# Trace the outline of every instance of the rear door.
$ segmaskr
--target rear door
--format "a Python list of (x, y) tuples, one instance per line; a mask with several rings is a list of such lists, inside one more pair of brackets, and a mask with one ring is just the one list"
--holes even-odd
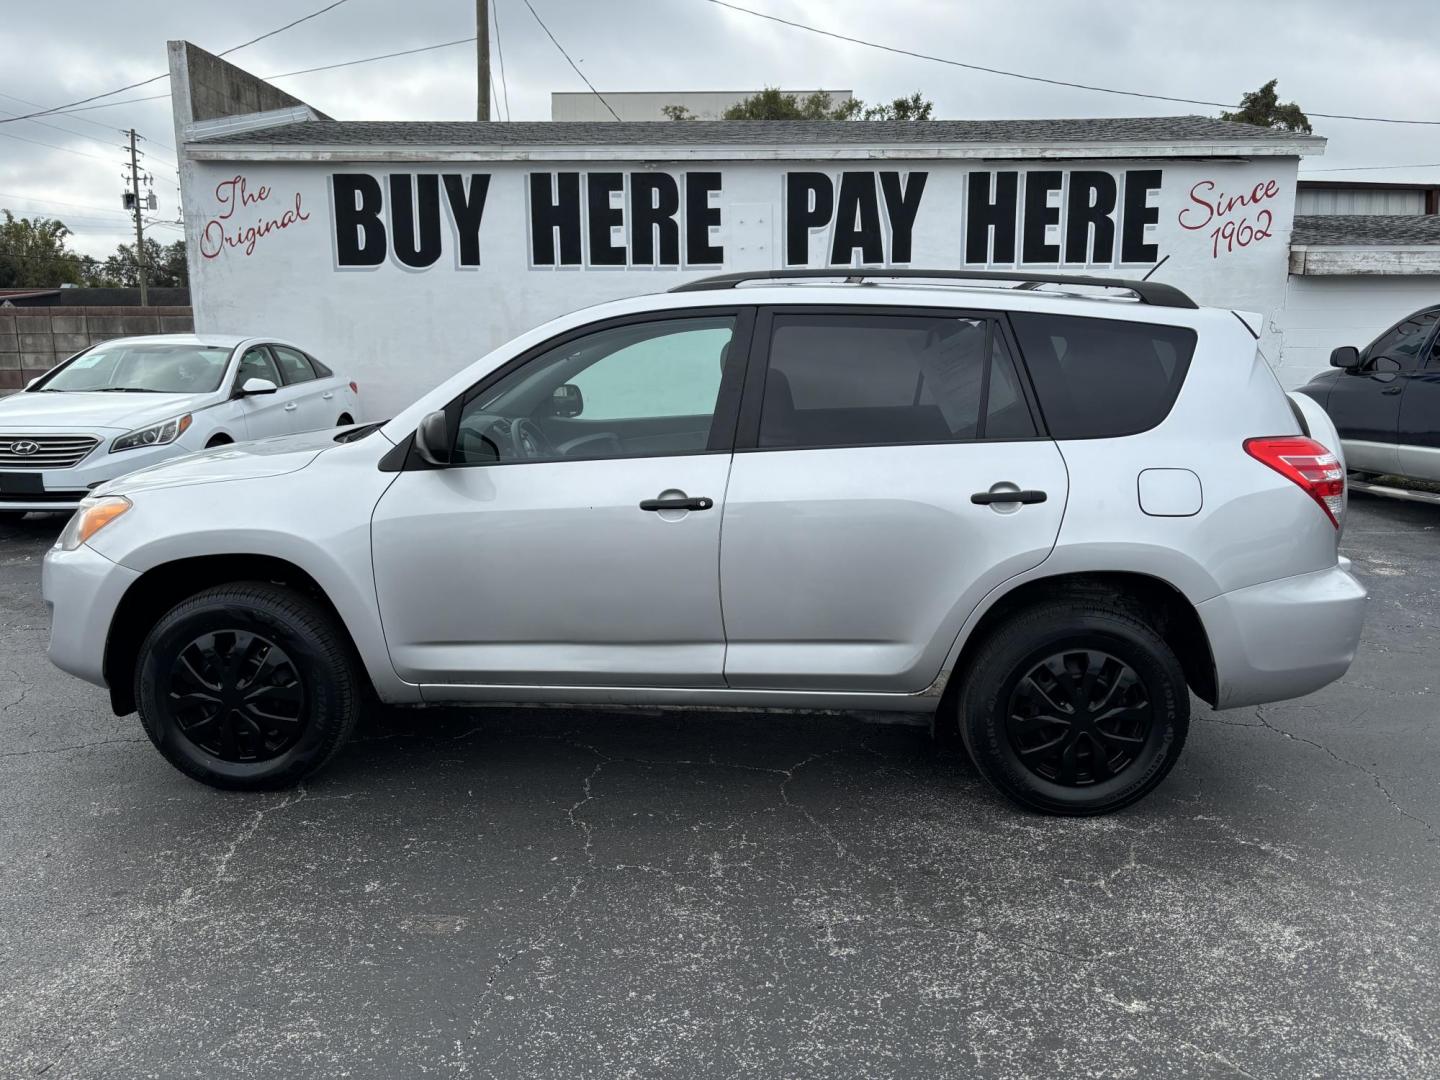
[(289, 416), (290, 431), (301, 432), (334, 426), (335, 418), (331, 413), (329, 402), (334, 396), (333, 380), (321, 380), (307, 356), (298, 350), (273, 343), (270, 348), (280, 371), (289, 400), (285, 407)]
[(1004, 323), (993, 315), (930, 309), (787, 307), (763, 311), (757, 327), (722, 523), (721, 588), (727, 642), (725, 677), (731, 687), (919, 693), (935, 681), (966, 617), (991, 588), (1044, 560), (1055, 543), (1067, 497), (1067, 472), (1055, 443), (1042, 435)]
[(1397, 444), (1402, 400), (1413, 377), (1420, 373), (1424, 362), (1423, 349), (1440, 318), (1440, 308), (1415, 313), (1381, 335), (1363, 352), (1361, 366), (1353, 372), (1342, 372), (1331, 390), (1327, 407), (1341, 437), (1348, 467), (1358, 470), (1381, 473), (1401, 471)]

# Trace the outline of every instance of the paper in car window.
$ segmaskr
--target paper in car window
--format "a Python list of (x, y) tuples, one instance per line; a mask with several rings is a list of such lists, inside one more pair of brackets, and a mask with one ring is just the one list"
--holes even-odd
[(958, 322), (952, 331), (934, 336), (920, 353), (918, 359), (924, 379), (940, 410), (947, 425), (954, 432), (974, 427), (977, 422), (982, 388), (987, 330), (983, 323), (966, 320)]

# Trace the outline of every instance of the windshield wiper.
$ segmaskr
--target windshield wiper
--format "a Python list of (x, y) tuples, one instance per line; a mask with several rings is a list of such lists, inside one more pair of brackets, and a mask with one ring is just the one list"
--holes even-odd
[(155, 388), (129, 387), (107, 387), (98, 389), (93, 392), (116, 393), (165, 393), (166, 391)]

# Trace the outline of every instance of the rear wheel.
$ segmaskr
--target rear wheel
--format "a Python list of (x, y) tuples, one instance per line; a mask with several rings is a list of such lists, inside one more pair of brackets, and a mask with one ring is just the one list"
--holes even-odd
[(277, 586), (254, 582), (215, 587), (183, 601), (160, 619), (142, 644), (136, 669), (135, 698), (146, 734), (165, 758), (189, 776), (216, 787), (249, 790), (289, 787), (324, 766), (349, 736), (361, 706), (361, 680), (343, 633), (329, 613), (305, 596)]
[(1012, 615), (987, 638), (971, 664), (958, 702), (960, 734), (979, 770), (1002, 793), (1030, 809), (1061, 815), (1098, 815), (1129, 805), (1155, 789), (1173, 766), (1188, 733), (1189, 695), (1180, 663), (1161, 637), (1132, 610), (1100, 600), (1050, 601)]
[(355, 421), (347, 414), (342, 414), (337, 421), (337, 427), (343, 427), (353, 425)]

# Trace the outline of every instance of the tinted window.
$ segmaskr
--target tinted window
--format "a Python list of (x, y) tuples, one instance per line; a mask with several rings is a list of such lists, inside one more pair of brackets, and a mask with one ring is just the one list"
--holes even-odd
[(309, 354), (305, 354), (309, 362), (319, 378), (326, 378), (333, 377), (334, 372), (325, 365)]
[(53, 392), (113, 392), (125, 390), (170, 393), (197, 393), (212, 392), (218, 389), (229, 361), (230, 348), (166, 343), (117, 343), (101, 344), (80, 355), (46, 381), (40, 389)]
[(1421, 366), (1419, 354), (1440, 316), (1440, 311), (1424, 311), (1411, 316), (1376, 340), (1366, 351), (1365, 358), (1369, 364), (1383, 357), (1395, 361), (1401, 370), (1410, 370)]
[(1173, 407), (1187, 372), (1196, 342), (1194, 330), (1170, 326), (1035, 313), (1012, 313), (1011, 319), (1049, 431), (1056, 440), (1124, 436), (1148, 430), (1161, 422)]
[(240, 362), (236, 377), (235, 386), (240, 389), (249, 379), (257, 378), (269, 381), (278, 387), (282, 382), (274, 362), (266, 348), (256, 346), (246, 351)]
[(608, 328), (562, 345), (532, 359), (477, 395), (462, 409), (455, 452), (457, 462), (475, 464), (662, 455), (699, 452), (707, 449), (723, 372), (728, 362), (735, 318), (727, 316), (673, 319)]
[(316, 374), (307, 357), (296, 350), (280, 346), (270, 346), (271, 350), (280, 368), (285, 384), (290, 385), (316, 379)]
[(1034, 435), (1033, 425), (1007, 352), (989, 320), (933, 316), (807, 315), (781, 313), (774, 316), (758, 442), (763, 446), (821, 447), (966, 440), (984, 437), (1010, 438)]

